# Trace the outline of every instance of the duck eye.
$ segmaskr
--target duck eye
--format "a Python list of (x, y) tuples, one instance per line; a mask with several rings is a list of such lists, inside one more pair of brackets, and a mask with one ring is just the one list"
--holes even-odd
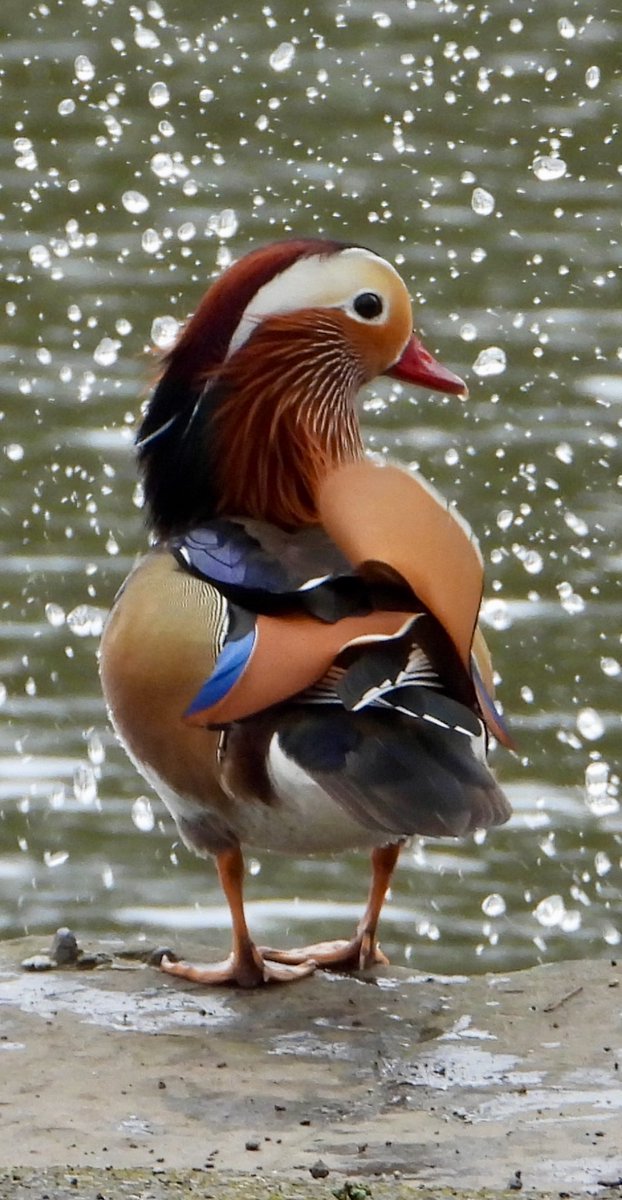
[(355, 312), (362, 318), (369, 320), (380, 316), (383, 311), (383, 303), (381, 298), (378, 294), (371, 292), (363, 292), (354, 299), (353, 306)]

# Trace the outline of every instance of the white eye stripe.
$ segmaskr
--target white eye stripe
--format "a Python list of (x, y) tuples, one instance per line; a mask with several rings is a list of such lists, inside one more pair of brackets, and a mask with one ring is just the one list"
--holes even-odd
[[(258, 324), (266, 317), (312, 307), (345, 308), (350, 316), (365, 324), (365, 319), (359, 316), (352, 305), (362, 291), (379, 291), (378, 285), (372, 281), (367, 284), (363, 274), (366, 263), (377, 270), (379, 266), (399, 280), (398, 274), (389, 262), (367, 250), (355, 246), (328, 257), (318, 255), (298, 260), (258, 290), (244, 312), (230, 341), (227, 358), (243, 345)], [(390, 306), (383, 295), (383, 313), (373, 323), (382, 323), (388, 319)]]

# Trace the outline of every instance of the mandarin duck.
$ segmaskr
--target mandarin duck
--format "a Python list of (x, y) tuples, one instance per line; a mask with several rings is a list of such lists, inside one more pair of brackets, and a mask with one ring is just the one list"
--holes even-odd
[[(490, 659), (477, 623), (484, 571), (477, 543), (467, 524), (420, 475), (366, 458), (356, 411), (357, 392), (379, 374), (446, 393), (467, 395), (463, 382), (433, 358), (413, 333), (408, 289), (392, 265), (365, 247), (320, 239), (303, 239), (256, 248), (214, 281), (167, 357), (138, 431), (137, 450), (153, 547), (134, 569), (117, 595), (103, 635), (100, 660), (103, 688), (113, 725), (132, 762), (167, 805), (188, 848), (215, 861), (232, 920), (232, 951), (227, 961), (203, 965), (161, 958), (164, 972), (205, 984), (287, 982), (323, 967), (346, 969), (387, 962), (376, 940), (377, 922), (401, 847), (410, 835), (458, 836), (506, 821), (510, 807), (485, 762), (489, 734), (509, 745), (509, 734), (495, 705)], [(243, 849), (304, 855), (369, 850), (372, 874), (367, 906), (352, 938), (287, 950), (256, 946), (247, 926), (243, 901)]]

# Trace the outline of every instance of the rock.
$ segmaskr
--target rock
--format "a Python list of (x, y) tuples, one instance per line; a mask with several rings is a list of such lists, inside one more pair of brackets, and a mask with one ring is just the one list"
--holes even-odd
[(68, 927), (61, 927), (56, 931), (50, 951), (50, 956), (58, 966), (65, 965), (77, 962), (80, 952), (77, 939), (74, 933)]
[(320, 1159), (319, 1159), (309, 1168), (312, 1178), (317, 1179), (322, 1179), (327, 1177), (330, 1173), (327, 1164)]

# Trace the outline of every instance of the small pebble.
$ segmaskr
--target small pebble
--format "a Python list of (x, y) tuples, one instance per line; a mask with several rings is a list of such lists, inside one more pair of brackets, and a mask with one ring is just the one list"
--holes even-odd
[(93, 970), (101, 966), (106, 966), (112, 964), (114, 960), (112, 956), (104, 952), (94, 952), (92, 953), (81, 953), (75, 963), (76, 969), (84, 971), (89, 970)]
[(522, 1177), (522, 1173), (520, 1170), (516, 1170), (514, 1174), (510, 1179), (508, 1183), (508, 1188), (511, 1190), (521, 1190), (523, 1186)]
[(56, 931), (50, 951), (50, 955), (57, 965), (65, 965), (76, 962), (80, 954), (77, 938), (73, 932), (68, 927), (61, 927)]
[(321, 1179), (326, 1178), (329, 1174), (329, 1168), (320, 1158), (309, 1168), (312, 1178), (317, 1179)]
[(168, 947), (155, 947), (149, 954), (147, 960), (148, 965), (155, 966), (160, 966), (162, 958), (166, 957), (170, 962), (178, 962), (178, 957), (173, 950)]
[(41, 953), (32, 956), (22, 961), (21, 965), (24, 970), (31, 971), (44, 971), (52, 969), (55, 964), (51, 957), (47, 954)]
[(245, 1144), (245, 1149), (248, 1151), (258, 1151), (260, 1148), (260, 1139), (256, 1137), (248, 1139)]

